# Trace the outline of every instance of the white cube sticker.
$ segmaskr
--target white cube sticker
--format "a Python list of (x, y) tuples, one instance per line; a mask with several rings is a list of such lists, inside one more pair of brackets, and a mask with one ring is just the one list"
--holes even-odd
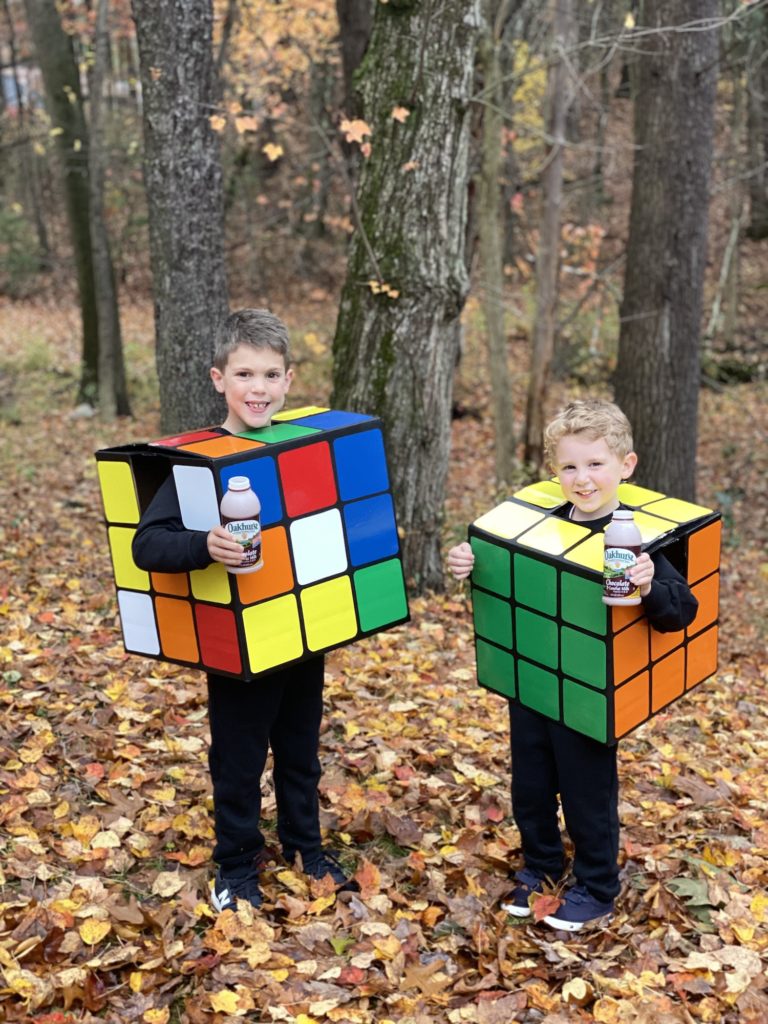
[(174, 465), (173, 472), (183, 524), (187, 529), (207, 532), (221, 523), (213, 472), (205, 467), (185, 465)]
[(298, 519), (291, 523), (290, 532), (297, 579), (301, 586), (345, 572), (348, 564), (344, 541), (344, 534), (340, 512), (336, 508)]
[(119, 590), (117, 595), (124, 642), (126, 649), (133, 652), (157, 656), (160, 652), (160, 647), (153, 607), (152, 598), (147, 594)]

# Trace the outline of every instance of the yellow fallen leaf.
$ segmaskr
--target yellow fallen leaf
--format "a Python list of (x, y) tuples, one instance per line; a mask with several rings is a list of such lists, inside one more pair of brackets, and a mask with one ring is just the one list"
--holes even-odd
[(267, 157), (270, 162), (276, 161), (285, 152), (281, 144), (267, 143), (262, 147), (262, 151)]
[(154, 882), (151, 890), (152, 894), (167, 898), (173, 896), (182, 889), (184, 885), (184, 881), (177, 872), (170, 871), (168, 872), (160, 872)]
[(94, 918), (88, 918), (78, 929), (80, 937), (85, 944), (93, 946), (102, 941), (112, 931), (112, 925), (110, 921), (99, 920)]
[(410, 115), (410, 111), (406, 108), (401, 106), (395, 106), (391, 113), (391, 118), (401, 123), (404, 123)]
[(141, 990), (143, 982), (143, 976), (141, 972), (137, 971), (132, 971), (129, 975), (129, 986), (132, 992), (139, 993)]
[(218, 133), (222, 132), (226, 125), (226, 118), (220, 115), (211, 115), (209, 118), (209, 122), (212, 130)]
[(167, 1008), (155, 1008), (146, 1010), (141, 1019), (148, 1024), (168, 1024), (170, 1017), (170, 1010)]
[(225, 989), (214, 993), (209, 993), (209, 998), (212, 1008), (218, 1012), (232, 1014), (236, 1014), (239, 1007), (239, 1001), (238, 994), (232, 990)]

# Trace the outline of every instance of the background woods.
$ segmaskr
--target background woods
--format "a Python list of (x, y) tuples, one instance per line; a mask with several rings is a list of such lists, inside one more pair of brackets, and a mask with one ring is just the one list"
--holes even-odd
[[(768, 0), (629, 0), (337, 1), (200, 0), (0, 1), (0, 468), (4, 499), (0, 557), (0, 1018), (32, 1024), (108, 1021), (159, 1024), (226, 1024), (232, 1020), (404, 1024), (761, 1022), (768, 1019), (765, 805), (766, 423)], [(207, 383), (212, 325), (227, 305), (271, 306), (290, 324), (298, 371), (291, 404), (339, 403), (383, 417), (414, 593), (413, 622), (329, 657), (322, 823), (360, 871), (364, 899), (335, 902), (277, 862), (264, 879), (272, 916), (217, 921), (206, 901), (212, 833), (206, 769), (206, 711), (200, 678), (180, 667), (126, 656), (119, 644), (92, 450), (219, 418)], [(534, 927), (513, 927), (497, 906), (518, 841), (509, 814), (507, 729), (503, 702), (476, 687), (469, 611), (463, 588), (440, 589), (440, 555), (496, 497), (541, 473), (535, 429), (567, 396), (615, 394), (636, 422), (641, 482), (721, 508), (725, 530), (719, 674), (620, 745), (623, 898), (610, 930), (564, 943)], [(264, 811), (275, 813), (269, 782)]]

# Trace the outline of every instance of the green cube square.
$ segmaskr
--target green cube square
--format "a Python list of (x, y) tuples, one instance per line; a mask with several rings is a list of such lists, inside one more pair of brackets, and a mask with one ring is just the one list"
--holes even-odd
[(515, 660), (512, 655), (479, 639), (476, 643), (477, 672), (478, 680), (481, 684), (493, 690), (512, 698), (516, 696), (515, 679)]
[(480, 636), (508, 649), (512, 648), (513, 637), (512, 630), (512, 611), (510, 603), (476, 588), (473, 588), (472, 594), (475, 632)]
[(525, 657), (552, 668), (557, 668), (559, 663), (558, 652), (558, 630), (556, 621), (518, 607), (515, 616), (515, 629), (517, 652)]
[(387, 624), (402, 620), (407, 614), (407, 598), (400, 559), (392, 559), (357, 570), (353, 575), (354, 586), (361, 630), (365, 631), (377, 629)]
[(537, 610), (554, 617), (557, 612), (557, 571), (555, 567), (521, 554), (515, 553), (513, 561), (514, 569), (514, 578), (515, 600)]
[(561, 613), (564, 621), (600, 635), (605, 635), (608, 627), (607, 607), (602, 602), (603, 587), (599, 583), (571, 573), (565, 572), (561, 574)]
[(519, 658), (518, 663), (518, 693), (519, 699), (522, 704), (551, 718), (556, 720), (560, 719), (560, 708), (558, 680), (557, 676)]
[(605, 641), (563, 625), (561, 632), (561, 653), (563, 673), (601, 689), (605, 689), (606, 685), (607, 654)]
[(565, 725), (598, 741), (605, 743), (607, 739), (607, 701), (605, 696), (568, 679), (563, 680), (563, 721)]
[(475, 557), (475, 563), (472, 573), (472, 581), (476, 585), (508, 598), (511, 596), (511, 559), (510, 552), (505, 548), (472, 536), (470, 543)]

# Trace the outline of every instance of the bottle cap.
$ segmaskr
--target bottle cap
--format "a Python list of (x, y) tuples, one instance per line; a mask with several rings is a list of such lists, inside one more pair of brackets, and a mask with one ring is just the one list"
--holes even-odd
[(613, 518), (620, 520), (629, 520), (633, 519), (634, 514), (632, 510), (618, 509), (613, 512)]
[(248, 477), (244, 476), (233, 476), (228, 483), (228, 489), (238, 491), (249, 489), (251, 485)]

